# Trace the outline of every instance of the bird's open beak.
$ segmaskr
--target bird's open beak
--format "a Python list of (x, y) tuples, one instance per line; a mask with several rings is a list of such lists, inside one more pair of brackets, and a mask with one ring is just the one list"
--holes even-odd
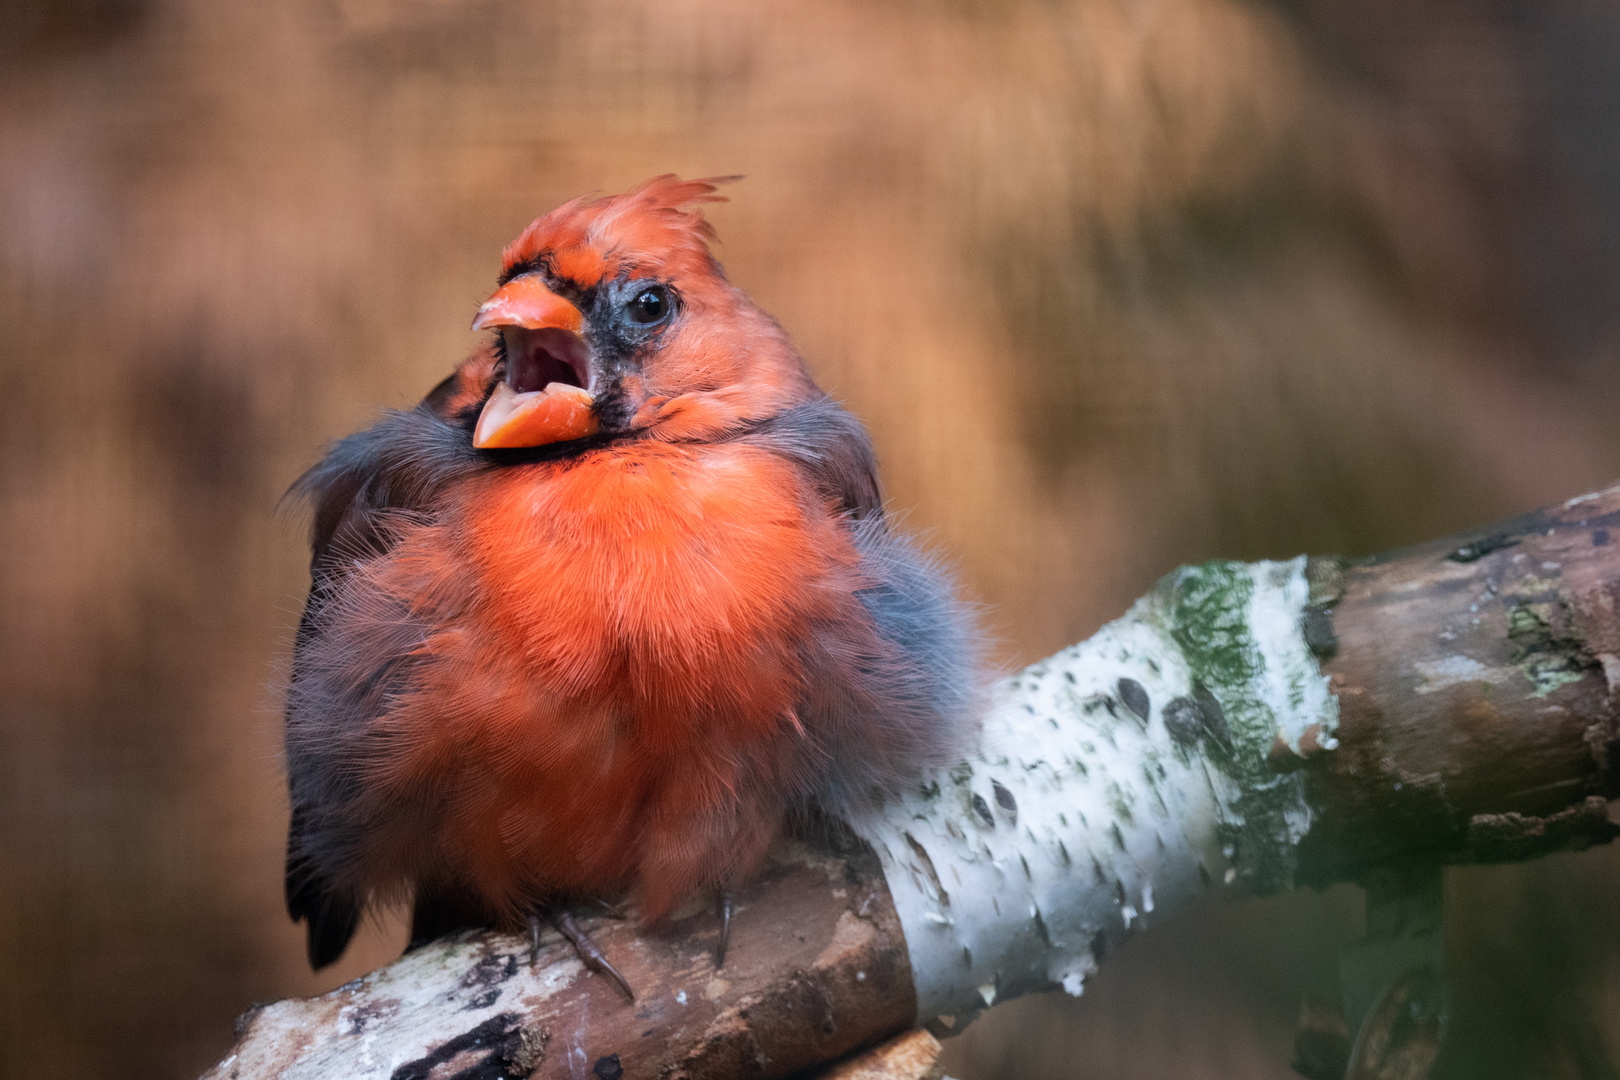
[(572, 303), (548, 289), (537, 274), (526, 274), (509, 281), (481, 306), (472, 329), (500, 328), (505, 349), (506, 374), (485, 405), (474, 430), (473, 445), (480, 448), (534, 447), (586, 437), (599, 431), (592, 390), (589, 350), (580, 334), (584, 316)]

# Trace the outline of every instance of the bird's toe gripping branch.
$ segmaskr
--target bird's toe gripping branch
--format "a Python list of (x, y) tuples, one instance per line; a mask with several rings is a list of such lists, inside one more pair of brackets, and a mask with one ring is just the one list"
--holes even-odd
[[(559, 910), (550, 915), (550, 921), (571, 944), (581, 960), (589, 970), (611, 979), (632, 1003), (637, 999), (634, 991), (623, 975), (617, 971), (591, 937), (566, 910)], [(537, 963), (539, 955), (542, 920), (538, 914), (531, 914), (527, 920), (530, 951), (529, 958), (531, 967)]]

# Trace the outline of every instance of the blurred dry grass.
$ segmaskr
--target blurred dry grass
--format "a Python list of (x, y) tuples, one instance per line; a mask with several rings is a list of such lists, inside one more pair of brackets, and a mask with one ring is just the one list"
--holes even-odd
[[(11, 0), (0, 13), (0, 371), (8, 392), (0, 486), (0, 1072), (9, 1077), (194, 1075), (229, 1043), (231, 1018), (252, 1000), (328, 987), (397, 949), (397, 928), (378, 927), (334, 975), (312, 978), (280, 907), (281, 788), (276, 681), (304, 586), (299, 529), (274, 515), (278, 495), (327, 440), (421, 394), (470, 346), (466, 320), (493, 280), (499, 247), (536, 213), (586, 189), (616, 190), (657, 172), (749, 174), (715, 217), (730, 274), (788, 326), (826, 385), (873, 426), (892, 500), (957, 559), (973, 592), (993, 606), (1009, 661), (1025, 661), (1086, 635), (1178, 561), (1386, 548), (1560, 498), (1619, 476), (1620, 110), (1620, 8), (1609, 2), (1259, 0), (662, 0), (301, 0), (253, 6), (188, 0)], [(1108, 964), (1082, 1000), (1031, 999), (990, 1015), (951, 1048), (963, 1076), (1286, 1076), (1293, 1013), (1305, 990), (1331, 991), (1335, 950), (1356, 932), (1356, 894), (1345, 889), (1199, 912), (1136, 943)], [(1620, 1065), (1620, 859), (1602, 853), (1452, 876), (1449, 932), (1461, 997), (1447, 1076), (1616, 1076)]]

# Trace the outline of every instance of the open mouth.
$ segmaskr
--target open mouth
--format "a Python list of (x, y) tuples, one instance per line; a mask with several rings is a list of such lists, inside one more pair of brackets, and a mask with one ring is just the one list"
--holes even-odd
[(510, 325), (501, 327), (506, 367), (505, 376), (484, 407), (474, 431), (474, 445), (480, 448), (532, 447), (581, 438), (596, 433), (599, 426), (594, 409), (588, 348), (578, 333), (555, 327), (530, 328)]
[(506, 359), (506, 384), (515, 392), (520, 394), (544, 389), (553, 382), (587, 390), (591, 390), (588, 349), (578, 335), (566, 330), (554, 328), (529, 329), (520, 327), (505, 327), (501, 329)]

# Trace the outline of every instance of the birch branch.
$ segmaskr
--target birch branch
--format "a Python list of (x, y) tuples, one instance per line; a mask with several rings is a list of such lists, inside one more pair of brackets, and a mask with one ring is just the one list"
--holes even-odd
[[(549, 941), (532, 969), (520, 939), (488, 932), (447, 939), (321, 997), (277, 1002), (242, 1017), (236, 1047), (208, 1078), (321, 1077), (451, 1078), (540, 1077), (781, 1077), (822, 1066), (925, 1021), (960, 1019), (1000, 999), (1059, 986), (1073, 994), (1118, 943), (1215, 890), (1266, 892), (1351, 879), (1364, 884), (1441, 863), (1521, 860), (1611, 839), (1607, 800), (1620, 791), (1615, 683), (1620, 671), (1620, 487), (1466, 535), (1350, 565), (1331, 558), (1181, 568), (1091, 639), (1030, 667), (999, 686), (978, 753), (888, 805), (848, 852), (783, 850), (738, 907), (726, 969), (713, 970), (714, 917), (692, 910), (659, 935), (639, 932), (632, 923), (595, 920), (590, 929), (640, 994), (631, 1006), (606, 981), (587, 975), (564, 942)], [(927, 1076), (938, 1072), (924, 1043), (896, 1042), (844, 1066), (847, 1075)]]

